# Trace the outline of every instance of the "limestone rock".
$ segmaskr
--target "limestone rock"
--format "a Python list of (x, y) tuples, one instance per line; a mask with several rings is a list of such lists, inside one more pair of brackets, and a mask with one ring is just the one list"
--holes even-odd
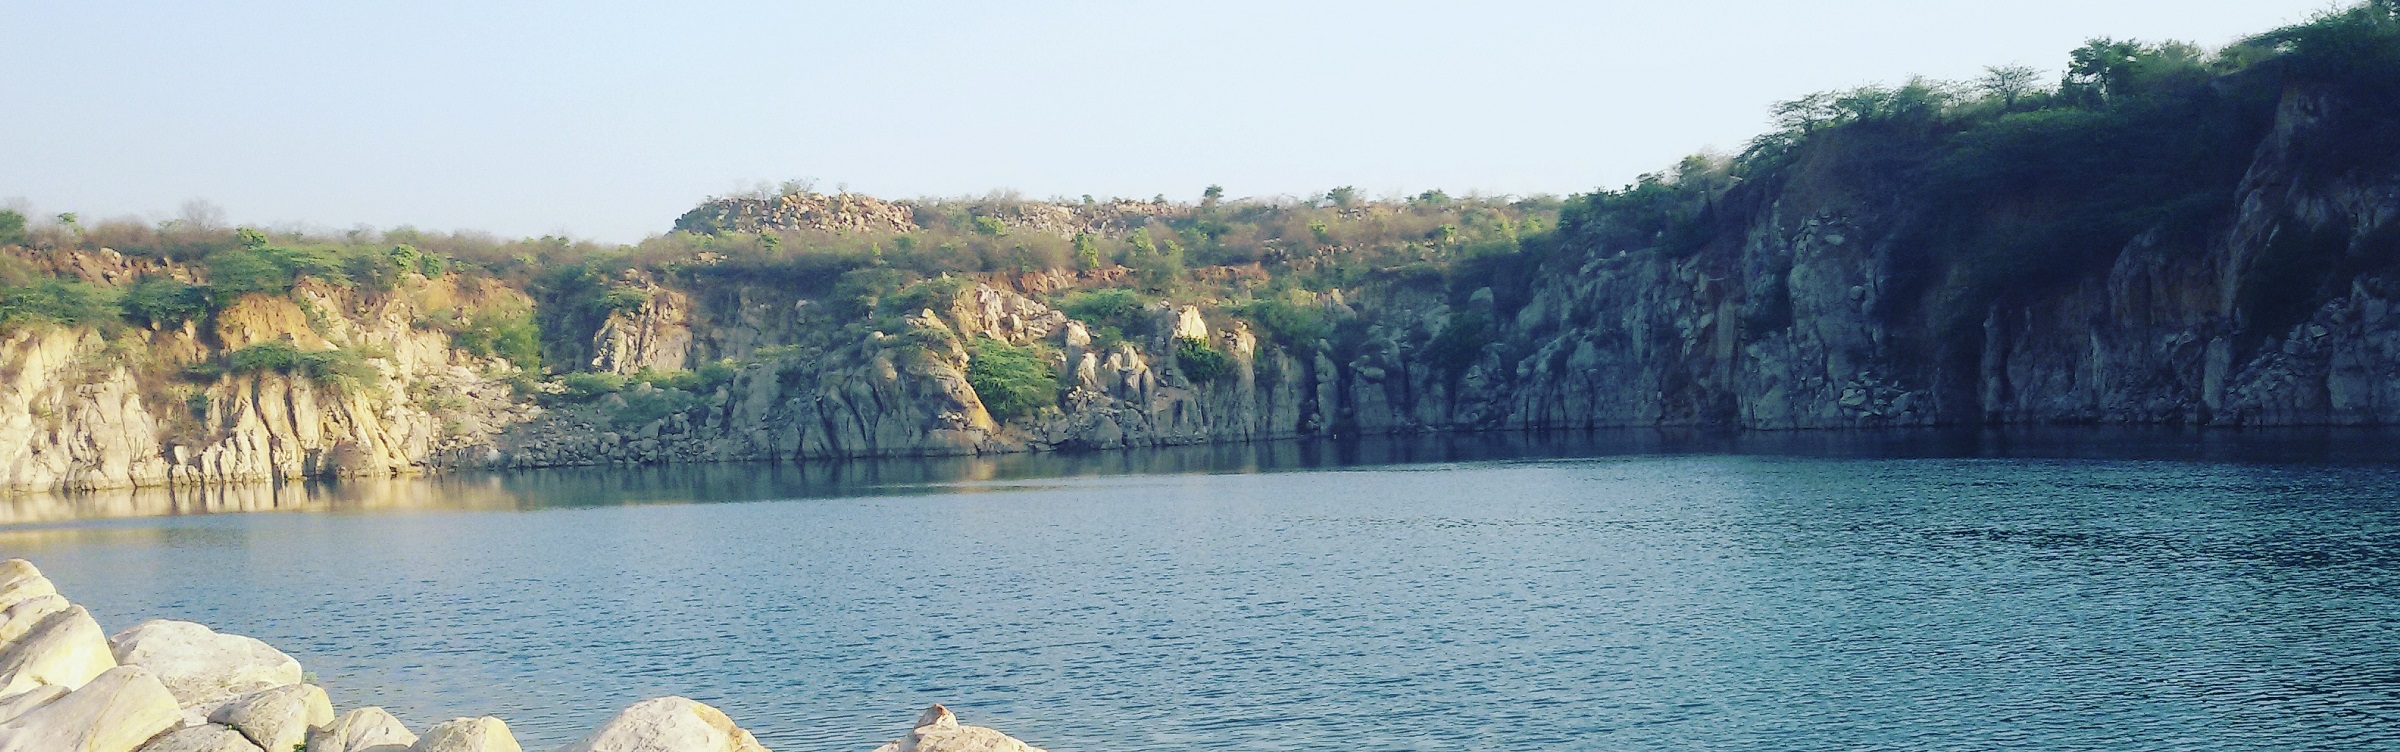
[(403, 752), (418, 741), (417, 735), (409, 731), (402, 722), (381, 707), (364, 707), (353, 710), (327, 726), (311, 730), (306, 747), (309, 752)]
[(908, 736), (877, 748), (874, 752), (1044, 752), (1040, 748), (1032, 747), (991, 728), (961, 725), (947, 708), (937, 704), (922, 713)]
[(523, 752), (505, 723), (497, 718), (487, 716), (476, 718), (458, 718), (431, 728), (409, 748), (409, 752)]
[(261, 748), (234, 728), (216, 724), (200, 724), (171, 731), (154, 739), (141, 748), (139, 752), (262, 752)]
[(305, 684), (294, 684), (261, 690), (229, 700), (209, 715), (208, 721), (235, 728), (264, 750), (289, 750), (306, 741), (312, 728), (331, 724), (334, 719), (329, 697), (321, 687)]
[(108, 670), (73, 691), (57, 696), (0, 724), (0, 752), (133, 752), (155, 737), (179, 725), (181, 716), (173, 697), (152, 673), (137, 667), (119, 667)]
[(0, 699), (0, 723), (6, 722), (68, 694), (72, 690), (56, 685), (45, 685), (28, 691), (5, 697)]
[(7, 609), (22, 601), (32, 598), (57, 595), (54, 585), (29, 562), (23, 559), (10, 559), (0, 562), (0, 609)]
[(59, 596), (49, 595), (23, 601), (0, 615), (0, 635), (14, 635), (14, 639), (0, 644), (0, 696), (8, 696), (44, 685), (78, 688), (119, 664), (108, 653), (106, 640), (95, 620), (80, 606), (66, 605)]
[(563, 748), (558, 752), (767, 752), (748, 731), (738, 728), (728, 716), (714, 707), (682, 697), (664, 697), (643, 701), (630, 706), (583, 740)]
[(252, 637), (217, 633), (203, 625), (183, 621), (150, 620), (110, 637), (117, 663), (141, 666), (155, 673), (182, 705), (211, 707), (226, 700), (265, 689), (300, 683), (302, 668), (295, 659)]

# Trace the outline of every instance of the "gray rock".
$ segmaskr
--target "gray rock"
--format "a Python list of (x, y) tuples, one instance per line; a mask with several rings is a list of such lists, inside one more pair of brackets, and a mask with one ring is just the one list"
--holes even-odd
[(353, 710), (326, 726), (310, 731), (307, 744), (308, 752), (403, 752), (420, 739), (401, 722), (381, 707), (364, 707)]
[(260, 747), (238, 731), (226, 726), (215, 724), (203, 724), (174, 730), (158, 737), (140, 748), (140, 752), (263, 752)]
[(111, 638), (115, 659), (122, 664), (141, 666), (156, 674), (183, 706), (210, 708), (232, 698), (265, 689), (296, 684), (303, 678), (299, 662), (259, 640), (239, 635), (219, 634), (202, 625), (183, 621), (152, 620), (123, 631)]
[(431, 728), (409, 748), (409, 752), (522, 752), (520, 745), (515, 741), (506, 724), (498, 718), (486, 716), (475, 718), (458, 718)]
[(314, 685), (294, 684), (257, 691), (227, 701), (209, 715), (208, 721), (235, 728), (263, 749), (274, 751), (290, 750), (306, 741), (313, 728), (328, 725), (334, 721), (331, 704), (324, 690)]
[(0, 723), (0, 752), (132, 752), (159, 735), (180, 725), (181, 715), (173, 697), (152, 673), (137, 667), (118, 667), (107, 671), (63, 695), (45, 691), (53, 698)]
[(562, 748), (558, 752), (767, 752), (749, 732), (740, 728), (724, 713), (708, 705), (680, 697), (664, 697), (643, 701), (630, 706), (581, 741)]
[(877, 748), (873, 752), (1044, 752), (1039, 748), (1033, 747), (991, 728), (961, 725), (947, 708), (938, 704), (931, 707), (920, 716), (909, 735)]

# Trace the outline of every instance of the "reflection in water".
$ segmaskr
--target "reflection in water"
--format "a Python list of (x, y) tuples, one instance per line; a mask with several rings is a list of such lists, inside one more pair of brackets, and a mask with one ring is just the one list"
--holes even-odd
[(475, 474), (406, 481), (285, 486), (138, 504), (84, 502), (98, 514), (304, 508), (328, 513), (188, 516), (43, 524), (0, 530), (0, 556), (28, 556), (111, 631), (151, 618), (186, 618), (276, 644), (317, 674), (339, 708), (382, 705), (416, 728), (466, 714), (504, 717), (528, 749), (556, 749), (642, 697), (681, 694), (721, 707), (781, 752), (854, 751), (900, 734), (912, 708), (939, 701), (1051, 750), (1493, 749), (2400, 750), (2400, 468), (2387, 435), (2373, 432), (2062, 431), (1724, 435), (1662, 432), (1453, 436), (1347, 443), (1297, 442), (1097, 454)]
[(2058, 429), (1959, 429), (1737, 433), (1698, 429), (1636, 429), (1581, 432), (1497, 432), (1201, 445), (1087, 453), (1029, 453), (956, 457), (866, 459), (793, 463), (734, 463), (632, 467), (612, 466), (450, 474), (424, 478), (354, 479), (168, 487), (77, 493), (0, 496), (0, 526), (118, 518), (260, 512), (337, 512), (391, 510), (509, 510), (637, 504), (841, 497), (977, 490), (1038, 480), (1136, 475), (1252, 473), (1413, 464), (1645, 455), (1710, 454), (1880, 458), (2055, 458), (2347, 464), (2400, 462), (2400, 431), (2346, 428), (2231, 430), (2132, 428), (2062, 428)]

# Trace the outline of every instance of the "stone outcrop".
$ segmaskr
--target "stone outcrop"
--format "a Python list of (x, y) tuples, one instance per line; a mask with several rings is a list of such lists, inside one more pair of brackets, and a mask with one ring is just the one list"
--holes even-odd
[(183, 727), (158, 736), (140, 748), (140, 752), (263, 752), (262, 748), (239, 731), (223, 725), (205, 723), (200, 725)]
[(402, 722), (381, 707), (366, 707), (353, 710), (325, 726), (310, 730), (306, 745), (310, 752), (404, 752), (418, 741), (419, 737), (408, 730)]
[[(287, 295), (254, 294), (234, 301), (211, 317), (208, 325), (127, 329), (108, 336), (89, 328), (19, 328), (0, 333), (0, 491), (39, 490), (80, 491), (175, 484), (188, 485), (317, 477), (372, 477), (408, 474), (472, 460), (497, 431), (533, 413), (498, 376), (506, 361), (465, 353), (429, 321), (458, 319), (470, 310), (531, 306), (530, 299), (503, 284), (449, 275), (438, 279), (412, 278), (394, 290), (371, 293), (321, 282), (305, 281)], [(284, 344), (305, 352), (345, 350), (367, 361), (374, 374), (347, 384), (276, 371), (229, 373), (220, 369), (226, 354), (260, 344)], [(185, 267), (148, 268), (119, 256), (69, 265), (89, 277), (190, 273)]]
[(439, 724), (429, 729), (409, 748), (410, 752), (523, 752), (505, 722), (497, 718), (484, 716), (471, 718), (459, 718)]
[(155, 677), (139, 667), (117, 667), (68, 692), (56, 685), (41, 691), (48, 699), (11, 709), (16, 715), (0, 722), (0, 752), (133, 752), (159, 735), (180, 725), (181, 715), (173, 699)]
[(305, 684), (294, 684), (261, 690), (227, 700), (208, 715), (208, 721), (235, 729), (263, 749), (279, 750), (293, 748), (305, 742), (313, 729), (330, 724), (334, 719), (329, 697), (321, 687)]
[(267, 690), (297, 685), (303, 680), (303, 669), (295, 659), (252, 637), (217, 633), (202, 624), (170, 620), (151, 620), (129, 628), (110, 638), (114, 659), (121, 664), (144, 667), (156, 675), (182, 705), (206, 716), (228, 701)]
[(562, 748), (558, 752), (767, 752), (749, 732), (736, 726), (730, 718), (713, 707), (683, 697), (664, 697), (639, 702), (627, 708), (584, 739)]
[(873, 752), (1043, 752), (1040, 748), (1032, 747), (991, 728), (961, 725), (950, 710), (938, 704), (931, 707), (920, 716), (907, 736), (876, 748)]

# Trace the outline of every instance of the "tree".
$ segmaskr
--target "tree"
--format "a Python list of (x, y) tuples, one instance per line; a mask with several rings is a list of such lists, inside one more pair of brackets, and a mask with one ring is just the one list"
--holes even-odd
[(2036, 91), (2041, 73), (2038, 69), (2029, 66), (2012, 65), (1987, 67), (1983, 76), (1976, 80), (1975, 85), (1987, 95), (2001, 100), (2004, 108), (2013, 109), (2020, 99)]
[(1221, 185), (1212, 184), (1205, 188), (1202, 195), (1202, 207), (1212, 208), (1222, 201), (1224, 194), (1224, 190)]
[(1100, 254), (1097, 242), (1090, 233), (1078, 233), (1073, 239), (1073, 252), (1081, 268), (1085, 270), (1094, 270), (1100, 268)]
[(12, 209), (0, 209), (0, 246), (13, 245), (22, 245), (26, 239), (25, 228), (28, 220), (23, 213)]
[(1354, 186), (1341, 186), (1329, 190), (1326, 197), (1335, 207), (1346, 210), (1351, 208), (1357, 204), (1359, 198), (1358, 191)]
[(2144, 52), (2143, 46), (2138, 42), (2096, 37), (2071, 53), (2065, 80), (2066, 86), (2092, 92), (2102, 101), (2121, 93), (2127, 76)]

